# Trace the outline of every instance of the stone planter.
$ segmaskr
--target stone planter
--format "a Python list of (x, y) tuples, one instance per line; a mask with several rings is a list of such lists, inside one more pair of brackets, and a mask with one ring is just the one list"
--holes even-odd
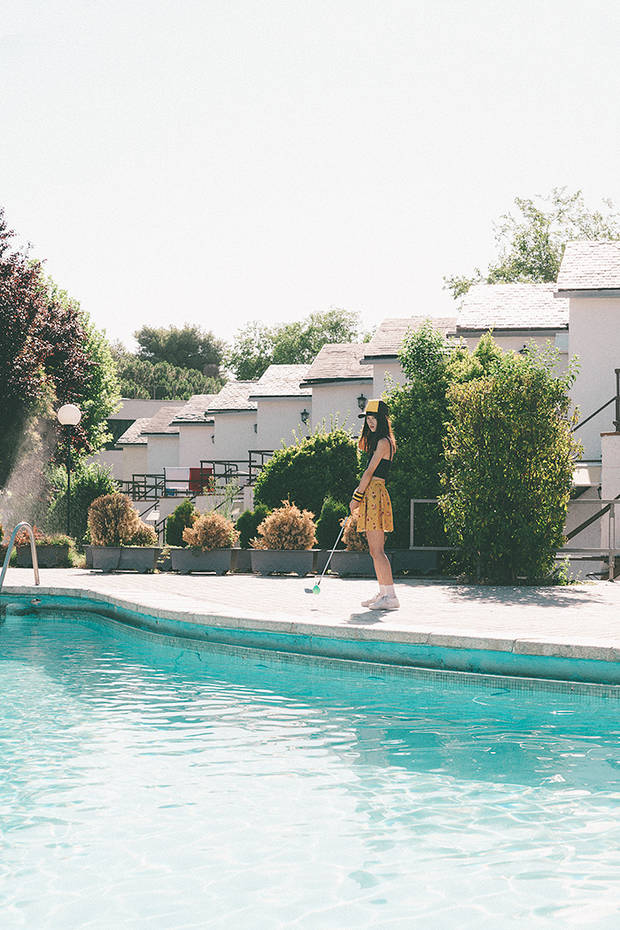
[(375, 573), (373, 560), (368, 552), (340, 550), (336, 550), (330, 563), (329, 570), (330, 571), (341, 576), (374, 576)]
[(232, 550), (231, 572), (240, 573), (252, 573), (251, 556), (251, 549), (244, 549), (236, 548)]
[[(69, 544), (53, 545), (37, 544), (36, 549), (39, 568), (47, 568), (70, 567), (69, 554)], [(17, 547), (16, 566), (22, 568), (32, 568), (32, 555), (30, 545)]]
[(387, 553), (392, 563), (392, 570), (394, 574), (399, 574), (405, 572), (415, 574), (426, 574), (435, 571), (439, 568), (439, 553), (432, 551), (428, 552), (404, 549), (398, 550), (391, 550)]
[(267, 575), (276, 573), (287, 574), (293, 573), (304, 576), (312, 572), (314, 566), (315, 550), (269, 550), (251, 549), (251, 561), (252, 571), (263, 575)]
[(89, 569), (93, 569), (92, 548), (93, 547), (89, 544), (84, 545), (85, 563), (85, 568)]
[(135, 547), (131, 546), (109, 547), (91, 546), (92, 562), (92, 568), (103, 572), (124, 571), (135, 571), (143, 573), (153, 572), (158, 558), (161, 552), (161, 547)]
[(192, 572), (209, 572), (221, 575), (231, 570), (231, 559), (233, 550), (229, 548), (208, 550), (202, 550), (189, 547), (185, 548), (171, 548), (170, 553), (172, 565), (172, 570), (184, 574), (188, 574)]

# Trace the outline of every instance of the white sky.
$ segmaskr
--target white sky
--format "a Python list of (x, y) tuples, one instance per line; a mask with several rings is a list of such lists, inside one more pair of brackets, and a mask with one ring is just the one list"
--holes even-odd
[(452, 314), (453, 300), (442, 288), (442, 275), (485, 267), (493, 255), (492, 222), (511, 207), (514, 197), (548, 193), (554, 185), (583, 190), (589, 206), (609, 196), (620, 206), (620, 6), (613, 0), (518, 0), (44, 0), (0, 0), (0, 199), (8, 221), (61, 286), (80, 301), (99, 327), (130, 345), (132, 332), (145, 323), (158, 326), (196, 322), (228, 340), (246, 321), (283, 322), (334, 306), (360, 311), (367, 325), (389, 316)]

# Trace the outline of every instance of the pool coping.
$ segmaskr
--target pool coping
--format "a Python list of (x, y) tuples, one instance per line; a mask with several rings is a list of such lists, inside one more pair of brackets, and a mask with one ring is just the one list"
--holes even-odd
[(118, 597), (88, 588), (17, 586), (5, 586), (0, 596), (0, 605), (17, 599), (19, 604), (38, 611), (47, 611), (61, 605), (70, 611), (91, 612), (148, 632), (201, 644), (214, 644), (362, 662), (437, 670), (603, 685), (620, 688), (620, 648), (606, 644), (532, 640), (489, 635), (472, 635), (411, 629), (378, 629), (355, 625), (343, 627), (329, 621), (268, 619), (249, 612), (244, 615), (224, 610), (178, 610), (168, 607), (160, 611), (140, 602), (139, 597)]

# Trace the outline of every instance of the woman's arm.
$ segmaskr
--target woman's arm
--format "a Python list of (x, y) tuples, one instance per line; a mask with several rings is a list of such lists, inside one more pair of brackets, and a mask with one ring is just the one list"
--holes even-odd
[[(385, 456), (391, 452), (391, 446), (388, 438), (381, 438), (378, 443), (375, 451), (368, 466), (363, 474), (358, 486), (353, 493), (356, 496), (363, 495), (379, 463)], [(351, 512), (359, 508), (361, 498), (357, 501), (354, 496), (350, 503), (350, 508)]]

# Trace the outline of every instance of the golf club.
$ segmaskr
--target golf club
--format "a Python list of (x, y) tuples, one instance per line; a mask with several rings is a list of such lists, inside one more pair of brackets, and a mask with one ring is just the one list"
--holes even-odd
[(343, 523), (337, 538), (327, 560), (327, 561), (318, 581), (312, 588), (304, 588), (305, 593), (313, 594), (317, 595), (320, 594), (320, 585), (327, 570), (335, 550), (351, 517), (350, 514)]

